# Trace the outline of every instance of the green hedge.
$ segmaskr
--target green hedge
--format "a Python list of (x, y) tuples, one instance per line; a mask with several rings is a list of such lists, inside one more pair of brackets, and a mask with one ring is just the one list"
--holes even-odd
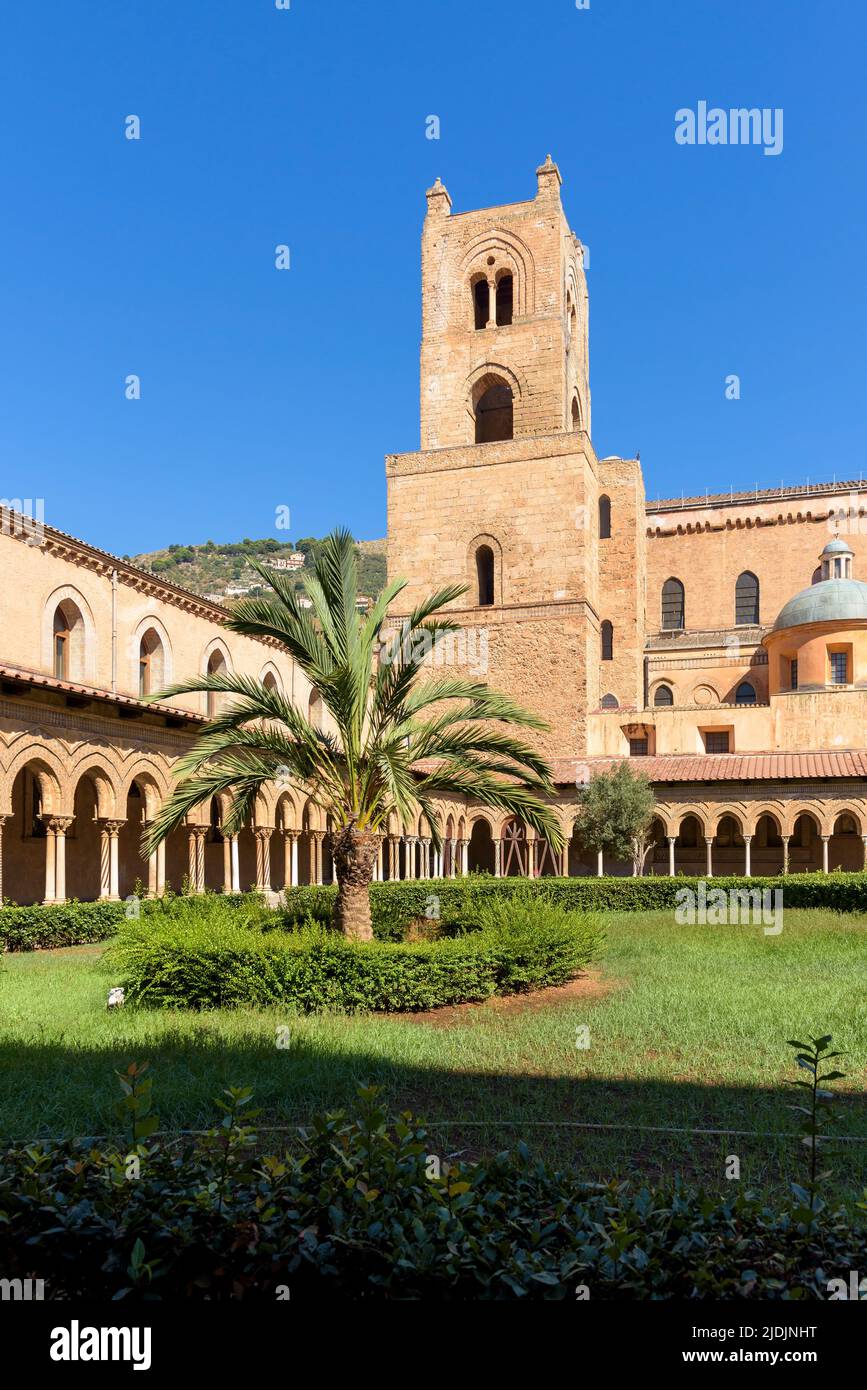
[[(462, 879), (375, 883), (370, 886), (374, 935), (380, 940), (402, 941), (411, 921), (437, 916), (446, 927), (472, 914), (479, 902), (491, 897), (509, 897), (527, 886), (527, 880), (471, 875)], [(0, 948), (16, 951), (81, 944), (109, 939), (125, 919), (126, 904), (102, 902), (86, 903), (73, 902), (59, 907), (6, 905), (0, 909)], [(698, 877), (633, 877), (542, 878), (533, 882), (534, 891), (569, 910), (656, 911), (675, 907), (677, 890), (697, 884)], [(827, 875), (815, 873), (772, 878), (717, 877), (709, 881), (716, 889), (782, 889), (784, 906), (867, 914), (867, 873), (834, 872)], [(308, 919), (329, 924), (336, 895), (334, 886), (293, 888), (284, 894), (286, 908), (270, 914), (255, 894), (233, 896), (214, 894), (141, 902), (144, 918), (210, 911), (209, 904), (215, 901), (259, 908), (272, 924), (291, 926)]]
[(392, 1124), (369, 1089), (352, 1115), (317, 1116), (293, 1144), (268, 1150), (242, 1125), (249, 1093), (228, 1094), (224, 1128), (185, 1142), (144, 1141), (137, 1180), (126, 1178), (130, 1138), (14, 1147), (0, 1153), (0, 1267), (6, 1279), (40, 1276), (46, 1300), (203, 1300), (214, 1301), (291, 1299), (479, 1301), (606, 1300), (827, 1300), (829, 1281), (866, 1268), (864, 1218), (824, 1208), (810, 1221), (797, 1208), (774, 1210), (739, 1189), (723, 1200), (693, 1189), (590, 1184), (531, 1160), (526, 1150), (448, 1167), (422, 1128), (406, 1116)]
[[(525, 890), (528, 881), (521, 878), (494, 879), (486, 876), (474, 875), (456, 879), (375, 883), (371, 887), (371, 903), (374, 932), (379, 939), (401, 939), (408, 922), (437, 914), (443, 922), (458, 921), (485, 899), (508, 897)], [(677, 891), (698, 885), (700, 877), (587, 877), (573, 878), (545, 877), (532, 881), (534, 891), (569, 910), (654, 911), (675, 908)], [(823, 908), (840, 912), (867, 913), (867, 873), (798, 874), (776, 877), (715, 877), (706, 881), (714, 888), (747, 890), (782, 889), (784, 906), (792, 908)], [(299, 887), (285, 893), (285, 915), (289, 920), (311, 917), (319, 921), (329, 921), (336, 890), (331, 887)]]
[(123, 903), (105, 901), (84, 903), (73, 901), (66, 904), (54, 906), (20, 906), (4, 905), (0, 910), (0, 948), (11, 952), (71, 946), (103, 941), (115, 935), (125, 918), (125, 907)]
[[(16, 952), (72, 946), (104, 941), (114, 937), (129, 917), (132, 907), (127, 901), (109, 901), (83, 902), (72, 900), (62, 905), (51, 906), (37, 905), (29, 906), (3, 905), (0, 909), (0, 951)], [(209, 894), (193, 896), (172, 895), (159, 899), (142, 899), (136, 904), (143, 920), (191, 920), (212, 914), (216, 903), (232, 907), (246, 918), (269, 916), (262, 899), (253, 894), (241, 895)]]
[(131, 1002), (157, 1007), (198, 1008), (281, 1005), (300, 1012), (335, 1010), (343, 1012), (422, 1010), (560, 984), (578, 974), (600, 948), (604, 933), (596, 918), (528, 897), (505, 905), (507, 913), (482, 915), (473, 930), (455, 936), (414, 942), (352, 942), (320, 924), (312, 923), (292, 931), (250, 930), (259, 924), (236, 925), (219, 911), (213, 918), (184, 923), (149, 920), (127, 924), (108, 953)]

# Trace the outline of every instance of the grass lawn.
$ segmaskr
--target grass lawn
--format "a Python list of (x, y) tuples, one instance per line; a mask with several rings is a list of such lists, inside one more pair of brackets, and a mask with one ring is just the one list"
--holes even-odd
[[(432, 1152), (473, 1154), (526, 1142), (531, 1151), (575, 1167), (586, 1177), (670, 1178), (674, 1172), (725, 1189), (725, 1156), (738, 1154), (745, 1185), (770, 1189), (804, 1171), (797, 1139), (664, 1133), (658, 1129), (794, 1130), (784, 1078), (794, 1076), (787, 1038), (830, 1033), (844, 1052), (837, 1130), (867, 1140), (867, 919), (815, 911), (789, 911), (780, 937), (764, 936), (758, 927), (679, 927), (668, 913), (613, 915), (604, 956), (589, 981), (526, 999), (498, 1001), (417, 1017), (288, 1017), (284, 1011), (188, 1013), (104, 1009), (107, 989), (117, 982), (101, 963), (102, 946), (5, 956), (0, 975), (0, 1134), (26, 1140), (50, 1133), (101, 1134), (115, 1130), (116, 1069), (148, 1060), (154, 1083), (154, 1106), (164, 1131), (207, 1126), (216, 1118), (212, 1098), (229, 1083), (254, 1086), (263, 1126), (304, 1121), (313, 1110), (346, 1104), (360, 1083), (379, 1083), (391, 1107), (411, 1109), (429, 1125)], [(831, 1160), (840, 1192), (852, 1195), (867, 1183), (867, 1142), (838, 1144)], [(291, 1046), (278, 1050), (275, 1031), (288, 1023)], [(576, 1028), (589, 1026), (590, 1049), (576, 1048)], [(574, 1122), (619, 1128), (579, 1129)]]

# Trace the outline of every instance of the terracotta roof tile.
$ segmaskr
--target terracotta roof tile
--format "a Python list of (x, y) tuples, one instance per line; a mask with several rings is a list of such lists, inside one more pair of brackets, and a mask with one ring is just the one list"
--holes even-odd
[(736, 781), (741, 782), (793, 779), (860, 777), (867, 778), (867, 749), (820, 752), (758, 752), (711, 755), (667, 755), (630, 758), (600, 757), (554, 760), (554, 783), (560, 786), (574, 784), (578, 768), (587, 768), (591, 773), (609, 770), (626, 761), (655, 783)]
[(205, 716), (189, 709), (170, 706), (163, 703), (149, 704), (137, 698), (69, 681), (65, 681), (31, 669), (0, 662), (0, 677), (26, 683), (31, 686), (38, 686), (65, 694), (99, 700), (118, 705), (137, 708), (142, 711), (201, 723), (205, 722)]

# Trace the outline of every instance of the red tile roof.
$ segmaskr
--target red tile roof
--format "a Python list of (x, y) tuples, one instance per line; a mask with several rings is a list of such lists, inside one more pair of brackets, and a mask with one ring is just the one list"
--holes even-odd
[(0, 662), (0, 678), (25, 683), (30, 686), (37, 686), (86, 699), (94, 699), (128, 707), (133, 707), (145, 712), (201, 723), (205, 722), (205, 715), (179, 707), (169, 706), (163, 703), (150, 704), (140, 699), (122, 694), (63, 680), (26, 668)]
[(833, 778), (867, 778), (867, 750), (846, 751), (784, 752), (751, 752), (714, 755), (678, 755), (617, 758), (559, 759), (553, 763), (555, 785), (573, 785), (579, 768), (588, 768), (590, 773), (609, 770), (626, 761), (654, 783), (735, 781), (743, 782), (794, 779)]

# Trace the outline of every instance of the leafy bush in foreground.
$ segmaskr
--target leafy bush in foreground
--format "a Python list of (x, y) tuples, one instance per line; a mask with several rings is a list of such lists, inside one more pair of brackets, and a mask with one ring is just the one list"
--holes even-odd
[[(824, 1208), (806, 1221), (739, 1192), (722, 1201), (697, 1190), (586, 1184), (531, 1160), (526, 1150), (442, 1169), (427, 1134), (407, 1116), (390, 1124), (371, 1090), (363, 1091), (356, 1113), (318, 1117), (291, 1148), (274, 1156), (257, 1156), (256, 1136), (243, 1119), (250, 1092), (229, 1091), (222, 1127), (183, 1144), (135, 1140), (132, 1152), (81, 1142), (11, 1148), (0, 1155), (0, 1265), (6, 1278), (40, 1277), (48, 1299), (262, 1299), (386, 1299), (429, 1298), (452, 1300), (825, 1299), (829, 1280), (867, 1267), (867, 1238), (862, 1217)], [(138, 1160), (138, 1176), (130, 1177), (131, 1157)]]
[(293, 931), (259, 931), (227, 922), (222, 914), (191, 923), (158, 923), (156, 919), (128, 924), (109, 951), (108, 958), (119, 974), (130, 1002), (154, 1006), (185, 1008), (285, 1005), (302, 1012), (337, 1010), (345, 1012), (422, 1010), (560, 984), (574, 977), (598, 952), (604, 938), (599, 922), (592, 916), (567, 912), (556, 904), (525, 900), (522, 909), (478, 922), (478, 928), (456, 936), (416, 942), (354, 942), (313, 922)]

